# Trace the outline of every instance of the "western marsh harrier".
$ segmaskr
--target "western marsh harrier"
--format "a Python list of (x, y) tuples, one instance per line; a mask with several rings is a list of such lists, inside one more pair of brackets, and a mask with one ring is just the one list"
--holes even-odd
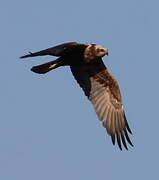
[(85, 44), (73, 42), (69, 42), (37, 52), (28, 54), (19, 58), (24, 58), (38, 56), (50, 55), (59, 57), (56, 60), (40, 65), (32, 67), (32, 71), (36, 73), (43, 74), (48, 72), (51, 70), (61, 66), (70, 66), (73, 75), (86, 95), (93, 105), (98, 117), (102, 122), (107, 131), (107, 133), (111, 136), (112, 142), (115, 146), (115, 142), (116, 140), (121, 151), (122, 149), (122, 144), (127, 150), (128, 148), (126, 142), (127, 141), (132, 147), (133, 145), (128, 135), (128, 131), (131, 135), (132, 134), (127, 121), (126, 118), (122, 103), (122, 100), (118, 84), (114, 77), (110, 73), (104, 64), (102, 60), (102, 56), (108, 55), (108, 49), (96, 44)]

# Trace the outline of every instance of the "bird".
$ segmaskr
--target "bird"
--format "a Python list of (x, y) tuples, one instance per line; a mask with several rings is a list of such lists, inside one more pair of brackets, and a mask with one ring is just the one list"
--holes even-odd
[(83, 90), (88, 99), (92, 104), (94, 108), (98, 118), (102, 123), (108, 134), (111, 138), (113, 145), (117, 143), (120, 150), (122, 150), (124, 145), (124, 149), (128, 150), (128, 144), (133, 146), (128, 134), (132, 134), (132, 132), (127, 121), (122, 101), (119, 85), (117, 81), (111, 73), (109, 72), (102, 59), (106, 55), (108, 55), (108, 48), (104, 47), (100, 45), (89, 43), (67, 42), (62, 44), (36, 52), (32, 53), (32, 52), (20, 57), (21, 59), (30, 57), (41, 56), (49, 55), (58, 57), (57, 59), (40, 65), (34, 66), (30, 70), (34, 72), (40, 74), (44, 74), (56, 68), (63, 66), (70, 66), (71, 71), (73, 75), (77, 82)]

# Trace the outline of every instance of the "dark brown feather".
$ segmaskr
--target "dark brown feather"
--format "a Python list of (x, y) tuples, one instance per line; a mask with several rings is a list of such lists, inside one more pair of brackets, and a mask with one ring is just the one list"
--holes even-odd
[(126, 143), (125, 138), (123, 134), (123, 131), (120, 132), (121, 136), (122, 142), (126, 150), (127, 149), (128, 150), (127, 144)]
[(125, 136), (129, 144), (133, 147), (133, 145), (127, 133), (126, 129), (124, 130)]
[(118, 145), (120, 149), (121, 151), (122, 149), (121, 142), (119, 133), (116, 133)]
[(115, 145), (115, 134), (111, 136), (112, 141), (113, 145)]

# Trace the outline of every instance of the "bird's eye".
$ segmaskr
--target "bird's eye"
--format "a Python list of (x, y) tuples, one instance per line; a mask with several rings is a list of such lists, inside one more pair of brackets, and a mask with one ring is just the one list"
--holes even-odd
[(103, 52), (106, 50), (102, 49), (99, 51)]

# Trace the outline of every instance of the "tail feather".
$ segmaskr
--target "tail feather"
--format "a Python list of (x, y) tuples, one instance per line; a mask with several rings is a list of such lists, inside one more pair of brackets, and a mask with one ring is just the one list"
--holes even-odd
[(52, 61), (36, 66), (32, 67), (31, 70), (32, 71), (39, 74), (44, 74), (52, 70), (53, 69), (54, 69), (60, 66), (61, 64), (59, 60), (58, 59), (53, 61)]

